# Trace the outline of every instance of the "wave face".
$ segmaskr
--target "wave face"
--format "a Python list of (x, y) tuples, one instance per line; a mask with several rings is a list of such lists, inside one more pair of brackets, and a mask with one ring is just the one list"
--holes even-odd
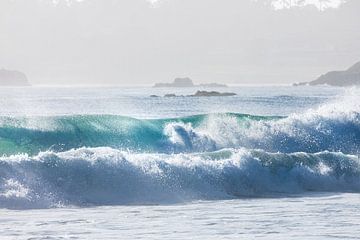
[(40, 208), (67, 205), (85, 206), (94, 205), (169, 203), (199, 199), (222, 199), (238, 197), (271, 196), (282, 194), (290, 194), (311, 191), (360, 192), (360, 162), (357, 156), (326, 152), (314, 154), (302, 153), (269, 153), (260, 150), (228, 149), (210, 153), (184, 154), (171, 155), (167, 154), (134, 154), (108, 148), (99, 148), (93, 149), (84, 148), (60, 153), (46, 152), (34, 157), (23, 155), (0, 158), (0, 207), (15, 208)]
[[(21, 153), (36, 154), (42, 151), (66, 151), (74, 148), (87, 147), (111, 147), (117, 149), (123, 149), (140, 152), (150, 152), (173, 153), (215, 150), (234, 145), (233, 139), (229, 139), (228, 143), (220, 142), (222, 138), (226, 138), (229, 133), (234, 130), (229, 124), (239, 124), (238, 127), (242, 126), (246, 128), (245, 124), (254, 121), (277, 119), (279, 117), (264, 117), (229, 113), (231, 114), (221, 114), (201, 115), (175, 119), (143, 120), (120, 116), (108, 115), (86, 115), (51, 117), (40, 117), (14, 118), (4, 117), (0, 118), (0, 153), (7, 155)], [(219, 127), (224, 129), (212, 129), (215, 131), (223, 131), (223, 136), (213, 136), (213, 132), (206, 132), (202, 129), (214, 120)], [(232, 137), (241, 137), (239, 132), (239, 136)]]
[(74, 148), (87, 147), (110, 147), (116, 149), (141, 152), (171, 153), (216, 151), (225, 148), (239, 148), (260, 149), (271, 152), (307, 152), (312, 153), (324, 151), (339, 151), (345, 153), (358, 153), (360, 144), (360, 109), (358, 99), (349, 97), (338, 102), (322, 106), (316, 110), (310, 110), (301, 114), (294, 114), (287, 117), (271, 116), (254, 116), (242, 114), (212, 114), (173, 119), (142, 120), (120, 116), (104, 115), (14, 118), (0, 117), (0, 154), (8, 155), (21, 153), (36, 154), (42, 151), (67, 151)]
[(349, 192), (360, 192), (359, 152), (360, 142), (360, 102), (356, 93), (313, 110), (288, 116), (254, 116), (234, 113), (201, 115), (172, 119), (136, 119), (122, 116), (106, 115), (27, 117), (0, 117), (0, 172), (0, 207), (51, 207), (65, 205), (100, 205), (174, 202), (201, 199), (212, 199), (257, 196), (269, 196), (310, 191)]

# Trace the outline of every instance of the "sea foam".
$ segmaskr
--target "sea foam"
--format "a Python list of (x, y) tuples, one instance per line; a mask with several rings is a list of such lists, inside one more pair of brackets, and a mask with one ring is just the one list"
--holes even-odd
[(324, 192), (360, 192), (360, 162), (358, 156), (327, 152), (313, 154), (305, 153), (270, 153), (260, 150), (234, 149), (226, 149), (214, 152), (184, 154), (156, 154), (134, 153), (125, 152), (109, 148), (83, 148), (60, 153), (45, 152), (33, 157), (25, 155), (18, 155), (0, 158), (0, 207), (13, 208), (42, 208), (66, 205), (84, 206), (126, 204), (155, 204), (181, 202), (196, 200), (225, 199), (243, 197), (274, 197), (311, 191)]

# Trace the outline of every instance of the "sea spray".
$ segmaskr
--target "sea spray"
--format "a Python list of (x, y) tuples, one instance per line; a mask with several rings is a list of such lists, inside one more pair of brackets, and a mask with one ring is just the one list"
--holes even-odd
[(114, 115), (88, 115), (17, 117), (0, 117), (0, 207), (13, 208), (45, 208), (65, 205), (86, 206), (128, 204), (160, 204), (198, 200), (221, 199), (244, 197), (273, 197), (310, 192), (360, 192), (359, 148), (360, 144), (360, 109), (357, 90), (353, 90), (348, 95), (314, 109), (286, 116), (258, 116), (234, 113), (219, 113), (167, 119), (138, 119)]
[(324, 192), (360, 192), (360, 162), (357, 156), (339, 153), (323, 152), (314, 154), (304, 153), (270, 153), (260, 150), (234, 149), (225, 149), (220, 151), (203, 153), (161, 154), (130, 153), (108, 148), (82, 148), (61, 153), (45, 152), (33, 157), (25, 155), (17, 155), (0, 158), (0, 207), (17, 208), (52, 207), (62, 205), (88, 206), (95, 205), (140, 204), (155, 204), (181, 202), (195, 200), (224, 199), (243, 197), (274, 197), (311, 191)]
[(87, 147), (109, 147), (121, 150), (130, 150), (136, 152), (170, 153), (215, 151), (225, 148), (256, 148), (265, 150), (269, 152), (306, 152), (337, 151), (356, 154), (359, 152), (360, 140), (360, 113), (357, 109), (352, 110), (327, 106), (314, 110), (310, 110), (301, 114), (294, 114), (287, 117), (275, 116), (254, 116), (243, 114), (227, 113), (202, 115), (173, 119), (165, 119), (143, 120), (120, 116), (106, 115), (43, 117), (13, 118), (1, 118), (0, 133), (0, 153), (8, 155), (21, 153), (36, 154), (42, 151), (66, 151), (74, 148)]

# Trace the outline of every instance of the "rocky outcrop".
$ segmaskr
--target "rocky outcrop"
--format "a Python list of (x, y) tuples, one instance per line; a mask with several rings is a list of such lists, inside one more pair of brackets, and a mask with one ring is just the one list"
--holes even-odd
[(13, 71), (2, 69), (0, 69), (0, 86), (30, 86), (30, 85), (26, 76), (24, 73), (17, 71)]
[(157, 83), (153, 86), (156, 87), (177, 87), (181, 88), (188, 87), (194, 87), (193, 81), (189, 78), (177, 78), (171, 83)]
[(322, 75), (317, 79), (313, 81), (294, 84), (294, 86), (311, 85), (309, 86), (324, 85), (337, 86), (341, 87), (354, 86), (360, 85), (360, 62), (359, 62), (354, 65), (348, 69), (344, 71), (332, 71)]
[[(181, 95), (177, 95), (172, 93), (170, 94), (165, 94), (164, 97), (199, 97), (215, 97), (230, 96), (234, 96), (238, 94), (229, 92), (225, 92), (209, 91), (197, 91), (195, 94), (191, 95), (185, 95), (187, 96)], [(150, 97), (159, 97), (155, 95), (154, 95), (150, 95)]]
[(222, 96), (233, 96), (237, 95), (236, 93), (226, 92), (223, 93), (215, 91), (197, 91), (194, 95), (190, 95), (188, 96), (197, 97), (205, 97)]
[(187, 78), (177, 78), (171, 83), (157, 83), (153, 86), (156, 88), (167, 87), (176, 87), (180, 88), (195, 87), (216, 88), (217, 87), (226, 87), (228, 86), (224, 84), (212, 83), (200, 84), (198, 85), (194, 84), (192, 80), (190, 78), (186, 77)]
[(201, 84), (197, 85), (200, 87), (211, 88), (224, 88), (228, 86), (224, 84), (212, 83), (207, 83), (205, 84)]

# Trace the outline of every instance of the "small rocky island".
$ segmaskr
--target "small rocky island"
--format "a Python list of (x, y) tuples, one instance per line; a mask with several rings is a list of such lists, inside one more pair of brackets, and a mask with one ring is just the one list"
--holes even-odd
[(227, 85), (223, 84), (213, 83), (203, 84), (199, 84), (197, 85), (193, 83), (192, 79), (191, 79), (187, 77), (185, 78), (177, 78), (171, 83), (157, 83), (153, 86), (156, 88), (174, 87), (179, 88), (198, 87), (210, 88), (214, 88), (227, 87)]
[(319, 78), (313, 81), (309, 82), (296, 83), (294, 86), (299, 86), (310, 85), (308, 86), (325, 85), (342, 87), (353, 86), (359, 86), (360, 84), (360, 62), (358, 62), (348, 69), (344, 71), (332, 71), (320, 76)]
[(25, 74), (21, 72), (17, 71), (13, 71), (2, 69), (0, 69), (0, 86), (30, 86), (30, 84)]
[[(209, 91), (198, 91), (194, 94), (190, 95), (183, 96), (185, 95), (177, 95), (172, 93), (170, 94), (165, 94), (164, 97), (199, 97), (217, 97), (230, 96), (234, 96), (238, 94), (230, 92), (225, 92)], [(160, 96), (154, 95), (150, 95), (150, 97), (158, 97)]]
[(221, 93), (223, 92), (211, 91), (198, 91), (193, 95), (189, 95), (189, 97), (207, 97), (224, 96), (234, 96), (238, 94), (230, 92), (225, 92)]

